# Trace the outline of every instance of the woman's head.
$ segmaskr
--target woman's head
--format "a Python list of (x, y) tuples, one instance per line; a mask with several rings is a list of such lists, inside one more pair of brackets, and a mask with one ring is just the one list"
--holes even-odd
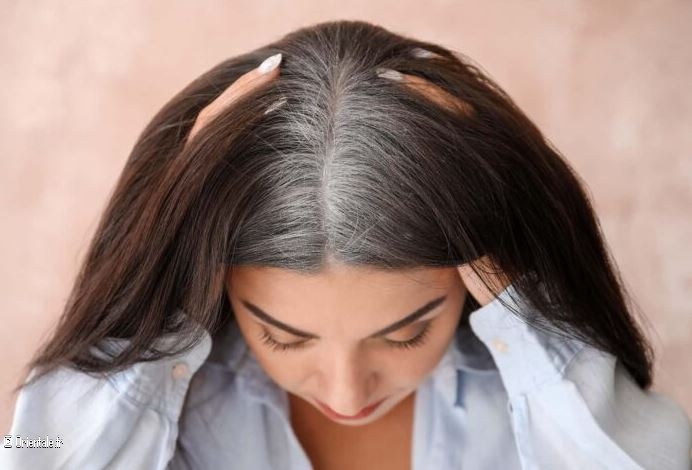
[[(518, 313), (536, 325), (579, 338), (616, 355), (643, 387), (651, 383), (651, 354), (630, 313), (624, 288), (607, 250), (585, 190), (568, 164), (498, 86), (461, 54), (360, 21), (338, 21), (300, 29), (267, 46), (220, 63), (181, 91), (156, 115), (136, 142), (91, 244), (55, 334), (30, 365), (47, 369), (66, 363), (90, 372), (114, 371), (140, 360), (179, 352), (197, 342), (200, 333), (174, 321), (173, 313), (179, 306), (196, 322), (213, 332), (236, 315), (242, 319), (242, 306), (229, 302), (227, 281), (236, 267), (260, 268), (259, 273), (279, 272), (293, 279), (322, 279), (328, 272), (370, 273), (378, 279), (395, 280), (418, 269), (448, 269), (487, 257), (514, 282), (514, 287), (535, 309)], [(270, 284), (253, 300), (325, 339), (323, 345), (342, 355), (371, 328), (385, 324), (426, 298), (424, 288), (390, 311), (374, 308), (390, 297), (373, 291), (371, 300), (327, 289), (326, 297), (304, 298), (297, 305), (264, 304), (277, 293)], [(186, 138), (199, 112), (239, 77), (276, 52), (282, 52), (281, 75), (233, 103), (186, 143)], [(381, 66), (433, 83), (464, 105), (450, 108), (399, 83), (377, 76)], [(130, 346), (109, 360), (93, 356), (92, 348), (108, 337), (128, 338)], [(177, 351), (153, 351), (152, 341), (170, 331), (182, 335)], [(334, 404), (353, 407), (368, 390), (333, 391)], [(345, 314), (354, 320), (321, 326), (322, 318), (303, 318), (300, 313), (322, 315), (331, 322)], [(467, 295), (462, 314), (479, 306)], [(438, 55), (430, 58), (413, 53), (419, 46)], [(365, 280), (352, 279), (353, 286), (368, 286)]]

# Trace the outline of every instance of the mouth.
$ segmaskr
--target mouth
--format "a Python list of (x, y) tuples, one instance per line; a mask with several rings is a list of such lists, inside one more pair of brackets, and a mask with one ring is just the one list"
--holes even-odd
[(349, 416), (340, 414), (331, 409), (329, 406), (318, 400), (316, 400), (323, 412), (331, 418), (335, 420), (353, 420), (365, 418), (374, 412), (385, 400), (385, 398), (375, 403), (364, 408), (356, 414)]

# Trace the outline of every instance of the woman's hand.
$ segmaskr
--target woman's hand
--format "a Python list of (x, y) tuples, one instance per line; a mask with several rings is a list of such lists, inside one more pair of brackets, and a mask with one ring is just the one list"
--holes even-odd
[(279, 65), (283, 56), (279, 53), (271, 56), (264, 60), (257, 68), (253, 69), (241, 76), (230, 85), (226, 90), (207, 106), (200, 111), (192, 128), (188, 137), (189, 142), (197, 132), (221, 112), (240, 97), (261, 85), (275, 78), (279, 75)]
[[(474, 112), (471, 105), (457, 98), (433, 83), (420, 77), (403, 73), (390, 69), (379, 69), (378, 76), (400, 83), (415, 92), (420, 93), (429, 99), (450, 110), (470, 115)], [(488, 290), (482, 280), (473, 270), (469, 263), (458, 267), (461, 279), (468, 291), (476, 300), (482, 306), (486, 305), (495, 298), (495, 293)], [(479, 271), (494, 273), (486, 275), (490, 287), (498, 294), (510, 284), (510, 280), (499, 272), (486, 255), (473, 263)], [(424, 49), (418, 49), (414, 51), (414, 56), (423, 59), (429, 59), (440, 58), (440, 56)]]
[[(388, 79), (402, 84), (412, 91), (423, 95), (430, 100), (453, 112), (468, 116), (472, 115), (474, 111), (472, 105), (461, 99), (454, 96), (437, 85), (421, 77), (414, 75), (402, 73), (396, 70), (385, 68), (379, 68), (376, 73), (379, 77)], [(444, 59), (440, 55), (421, 48), (416, 48), (410, 52), (415, 57), (425, 60), (436, 59)]]
[[(486, 305), (496, 298), (495, 294), (487, 289), (483, 282), (473, 270), (469, 264), (465, 264), (458, 267), (458, 269), (461, 279), (468, 291), (476, 300), (482, 306)], [(512, 281), (502, 274), (487, 256), (484, 256), (473, 262), (479, 271), (494, 273), (487, 276), (489, 286), (497, 293), (502, 292)]]

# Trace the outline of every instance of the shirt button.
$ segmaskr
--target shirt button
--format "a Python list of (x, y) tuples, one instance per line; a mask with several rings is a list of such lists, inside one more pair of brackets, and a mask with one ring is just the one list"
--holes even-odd
[(508, 350), (508, 346), (506, 342), (499, 338), (496, 338), (492, 339), (491, 343), (494, 349), (501, 353), (506, 353)]
[(177, 380), (186, 377), (189, 369), (187, 364), (183, 362), (180, 362), (175, 364), (172, 368), (171, 374), (173, 378)]

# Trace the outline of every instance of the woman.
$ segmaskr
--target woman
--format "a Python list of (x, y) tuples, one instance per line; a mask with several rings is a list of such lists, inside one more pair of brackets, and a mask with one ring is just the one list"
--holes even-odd
[(572, 169), (510, 98), (463, 55), (359, 21), (338, 21), (300, 29), (267, 46), (219, 64), (183, 90), (155, 116), (136, 143), (96, 233), (56, 331), (29, 365), (31, 373), (18, 398), (11, 434), (25, 439), (48, 438), (60, 449), (3, 449), (4, 468), (458, 469), (534, 468), (685, 469), (690, 465), (690, 422), (678, 404), (652, 391), (652, 353), (630, 310), (627, 294), (607, 250), (590, 202)]

